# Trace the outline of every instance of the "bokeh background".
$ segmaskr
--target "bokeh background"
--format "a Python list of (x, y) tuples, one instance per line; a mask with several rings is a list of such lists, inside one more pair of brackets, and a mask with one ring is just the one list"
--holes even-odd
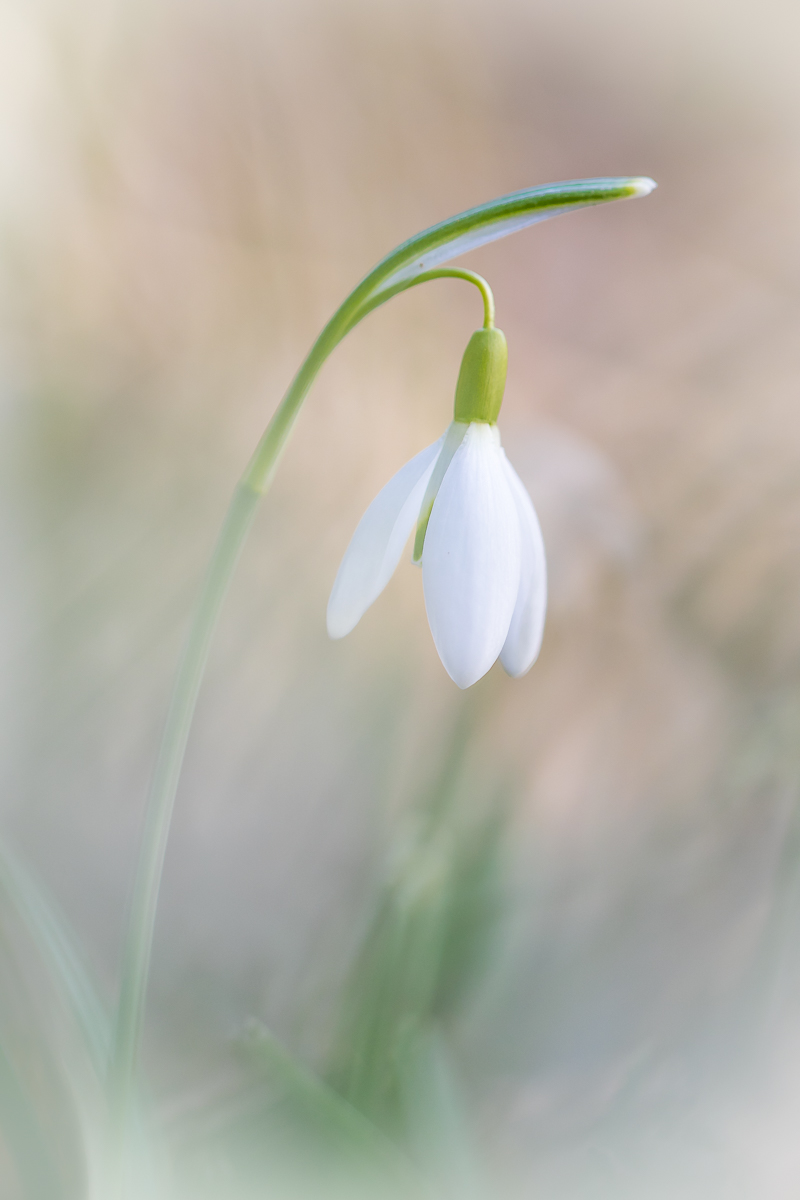
[[(465, 698), (445, 676), (427, 630), (419, 575), (407, 562), (349, 639), (328, 641), (323, 612), (338, 562), (363, 508), (392, 473), (445, 427), (462, 350), (481, 317), (478, 296), (450, 280), (413, 290), (372, 316), (336, 351), (315, 386), (244, 555), (213, 651), (179, 798), (157, 931), (145, 1051), (147, 1078), (162, 1127), (184, 1128), (200, 1105), (236, 1085), (231, 1037), (250, 1015), (265, 1021), (310, 1065), (325, 1057), (336, 1004), (399, 820), (441, 765), (465, 705), (476, 705), (464, 788), (488, 797), (501, 783), (511, 796), (504, 909), (489, 967), (461, 1028), (458, 1056), (473, 1134), (499, 1188), (537, 1196), (790, 1197), (800, 1185), (800, 924), (798, 799), (800, 704), (800, 75), (795, 62), (800, 16), (790, 1), (404, 0), (68, 0), (3, 0), (0, 12), (0, 763), (3, 835), (44, 883), (75, 929), (105, 997), (111, 1002), (146, 788), (189, 609), (236, 479), (302, 356), (343, 295), (396, 243), (448, 215), (514, 189), (571, 177), (648, 173), (660, 184), (651, 198), (570, 214), (473, 253), (462, 262), (489, 277), (511, 352), (503, 440), (539, 511), (548, 550), (552, 598), (541, 662), (519, 683), (495, 670)], [(14, 1020), (23, 1040), (48, 1023), (47, 1007), (21, 1003)], [(4, 967), (5, 996), (15, 996), (14, 970)]]

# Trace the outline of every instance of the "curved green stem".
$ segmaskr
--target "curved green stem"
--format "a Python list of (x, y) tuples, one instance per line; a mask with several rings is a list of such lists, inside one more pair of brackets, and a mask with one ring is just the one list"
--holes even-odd
[(484, 307), (484, 328), (488, 329), (494, 327), (495, 313), (495, 305), (493, 293), (487, 281), (477, 273), (461, 268), (441, 268), (425, 272), (413, 279), (409, 286), (439, 278), (454, 278), (469, 282), (478, 288), (482, 296)]
[(490, 287), (485, 279), (476, 273), (462, 268), (436, 268), (404, 280), (390, 288), (381, 290), (373, 300), (364, 303), (358, 313), (353, 325), (374, 309), (392, 297), (418, 284), (441, 278), (454, 278), (469, 282), (476, 286), (481, 293), (484, 305), (484, 328), (494, 327), (495, 311), (494, 297)]
[(353, 291), (324, 328), (292, 382), (260, 442), (236, 490), (218, 541), (194, 613), (178, 673), (150, 790), (123, 955), (119, 1002), (109, 1069), (108, 1094), (115, 1187), (121, 1186), (124, 1164), (124, 1146), (134, 1105), (136, 1066), (141, 1035), (158, 895), (175, 797), (196, 702), (216, 621), (261, 496), (267, 491), (301, 405), (323, 363), (343, 337), (370, 312), (404, 289), (438, 277), (467, 279), (482, 291), (486, 327), (493, 325), (493, 298), (486, 282), (470, 271), (439, 267), (438, 262), (564, 210), (647, 193), (654, 184), (637, 179), (576, 181), (515, 193), (452, 218), (414, 237), (387, 256)]

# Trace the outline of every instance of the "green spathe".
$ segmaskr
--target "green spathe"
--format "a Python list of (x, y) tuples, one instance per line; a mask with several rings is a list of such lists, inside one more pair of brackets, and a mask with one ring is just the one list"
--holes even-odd
[(454, 415), (455, 421), (467, 424), (474, 422), (496, 423), (503, 400), (507, 369), (507, 344), (505, 336), (501, 330), (492, 327), (481, 329), (472, 335), (463, 357), (456, 388)]

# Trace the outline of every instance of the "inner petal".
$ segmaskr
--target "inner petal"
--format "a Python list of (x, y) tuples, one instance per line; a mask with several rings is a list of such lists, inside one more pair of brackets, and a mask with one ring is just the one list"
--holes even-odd
[(519, 519), (521, 538), (521, 569), (519, 590), (507, 637), (500, 656), (504, 668), (509, 675), (516, 678), (525, 674), (535, 662), (540, 650), (544, 627), (547, 598), (547, 574), (544, 544), (537, 516), (527, 490), (506, 458), (505, 462), (506, 474)]

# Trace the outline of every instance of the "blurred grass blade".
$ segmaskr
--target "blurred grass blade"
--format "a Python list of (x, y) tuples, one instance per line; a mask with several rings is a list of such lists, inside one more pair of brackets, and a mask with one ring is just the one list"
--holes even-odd
[(405, 1110), (405, 1121), (411, 1155), (439, 1182), (444, 1193), (460, 1200), (469, 1200), (480, 1193), (479, 1175), (460, 1092), (453, 1077), (445, 1043), (438, 1029), (432, 1026), (414, 1038), (406, 1053), (399, 1057), (400, 1084)]
[(0, 910), (2, 914), (2, 950), (0, 964), (0, 1147), (8, 1156), (22, 1191), (12, 1193), (34, 1200), (91, 1200), (102, 1195), (102, 1082), (107, 1046), (106, 1019), (64, 924), (42, 890), (10, 849), (0, 847)]
[(271, 1081), (279, 1085), (292, 1099), (317, 1115), (326, 1123), (360, 1146), (373, 1147), (378, 1144), (392, 1149), (378, 1130), (361, 1114), (290, 1053), (282, 1043), (260, 1022), (251, 1019), (237, 1042), (238, 1047), (247, 1054), (248, 1058), (260, 1066)]
[(50, 1153), (47, 1134), (41, 1123), (26, 1091), (5, 1052), (0, 1045), (0, 1128), (5, 1149), (9, 1151), (19, 1174), (24, 1200), (55, 1200), (63, 1194), (57, 1166)]
[[(484, 966), (500, 909), (499, 853), (507, 806), (494, 796), (475, 807), (475, 779), (465, 770), (470, 728), (481, 712), (475, 703), (466, 708), (446, 750), (438, 777), (427, 789), (410, 818), (410, 825), (396, 846), (364, 940), (345, 987), (341, 1015), (329, 1075), (333, 1086), (368, 1118), (410, 1149), (415, 1141), (413, 1079), (421, 1083), (425, 1073), (414, 1066), (425, 1060), (433, 1029), (445, 1029), (469, 995)], [(418, 1097), (423, 1107), (430, 1097)]]
[(8, 846), (0, 842), (0, 889), (29, 932), (58, 991), (75, 1018), (98, 1078), (103, 1079), (106, 1073), (110, 1040), (110, 1022), (65, 922), (59, 914), (56, 906)]
[(351, 1152), (359, 1159), (382, 1166), (396, 1182), (415, 1186), (414, 1195), (425, 1196), (427, 1190), (410, 1163), (399, 1149), (360, 1112), (289, 1052), (277, 1038), (260, 1022), (251, 1019), (236, 1044), (264, 1073), (270, 1082), (278, 1085), (286, 1097), (312, 1126), (317, 1137), (322, 1132), (341, 1147)]

